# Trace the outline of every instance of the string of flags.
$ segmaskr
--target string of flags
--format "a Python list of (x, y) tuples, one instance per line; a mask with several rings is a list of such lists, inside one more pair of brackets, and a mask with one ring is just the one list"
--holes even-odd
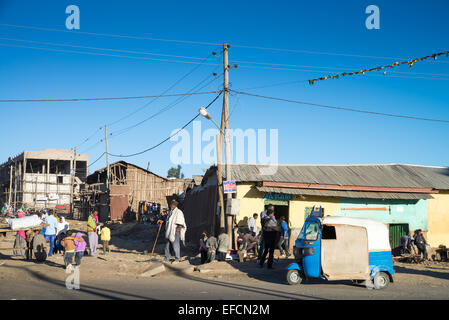
[[(388, 68), (392, 68), (400, 65), (407, 64), (408, 64), (410, 68), (412, 67), (414, 63), (428, 59), (432, 58), (436, 60), (438, 56), (444, 55), (449, 56), (449, 51), (445, 51), (447, 52), (443, 52), (437, 53), (423, 57), (400, 62), (396, 62), (390, 65), (381, 66), (373, 68), (367, 69), (362, 70), (354, 72), (348, 72), (350, 73), (344, 72), (339, 74), (327, 76), (322, 77), (309, 80), (308, 79), (309, 85), (313, 85), (315, 83), (314, 82), (323, 80), (332, 79), (337, 79), (340, 77), (348, 76), (353, 75), (360, 74), (364, 75), (366, 72), (375, 71), (379, 71)], [(386, 71), (384, 71), (384, 74), (386, 74)]]

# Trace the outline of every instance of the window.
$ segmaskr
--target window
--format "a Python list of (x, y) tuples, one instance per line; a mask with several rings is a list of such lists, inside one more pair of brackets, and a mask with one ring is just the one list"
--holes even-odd
[(318, 236), (318, 224), (316, 223), (311, 223), (307, 225), (305, 231), (305, 240), (309, 240), (312, 241), (317, 240)]
[(304, 225), (299, 235), (298, 234), (298, 239), (303, 239), (313, 241), (317, 240), (318, 236), (318, 230), (319, 232), (318, 224), (314, 222), (310, 223), (308, 223), (304, 224)]
[(324, 225), (322, 231), (322, 239), (325, 240), (336, 239), (336, 233), (335, 226), (332, 226)]
[(57, 183), (59, 184), (63, 184), (63, 176), (58, 176), (57, 179)]

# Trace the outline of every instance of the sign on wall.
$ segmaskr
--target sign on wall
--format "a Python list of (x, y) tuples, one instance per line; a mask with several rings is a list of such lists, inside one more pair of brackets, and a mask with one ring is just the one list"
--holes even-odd
[(223, 184), (224, 193), (236, 193), (236, 181), (228, 180), (230, 181), (224, 181)]
[(291, 194), (275, 193), (265, 193), (264, 199), (266, 200), (281, 201), (291, 201), (293, 198)]

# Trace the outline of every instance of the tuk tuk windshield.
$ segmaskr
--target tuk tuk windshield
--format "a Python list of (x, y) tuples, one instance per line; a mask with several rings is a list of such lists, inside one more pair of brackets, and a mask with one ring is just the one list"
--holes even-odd
[(306, 240), (313, 241), (317, 240), (318, 236), (318, 230), (319, 232), (318, 224), (315, 222), (306, 222), (303, 227), (298, 237), (298, 239), (302, 239)]

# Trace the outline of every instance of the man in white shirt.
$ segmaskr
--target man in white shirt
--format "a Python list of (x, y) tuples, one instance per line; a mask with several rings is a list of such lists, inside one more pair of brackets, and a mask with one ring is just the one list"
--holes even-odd
[(254, 212), (253, 217), (250, 218), (248, 222), (248, 228), (250, 229), (251, 233), (251, 234), (254, 238), (256, 236), (258, 231), (257, 222), (258, 214)]

